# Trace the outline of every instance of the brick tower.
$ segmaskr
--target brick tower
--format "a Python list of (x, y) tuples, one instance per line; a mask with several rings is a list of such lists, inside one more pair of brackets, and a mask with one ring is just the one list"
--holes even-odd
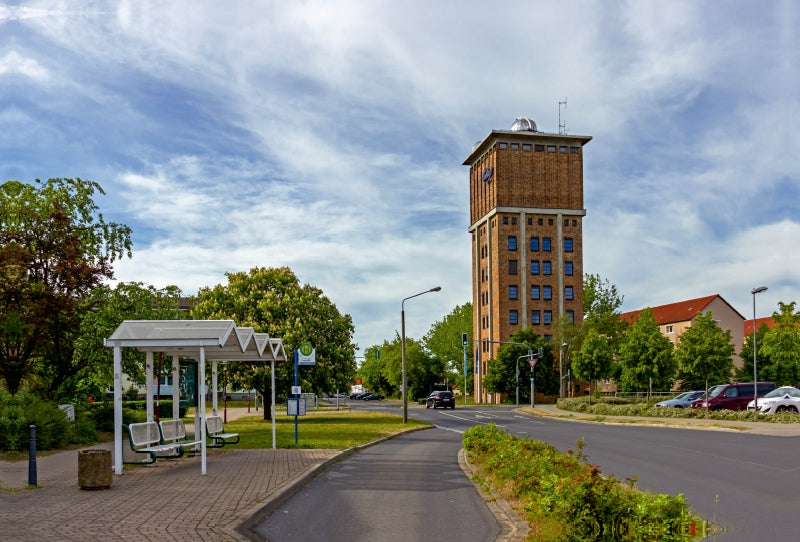
[(531, 119), (519, 117), (509, 130), (494, 130), (475, 146), (463, 164), (470, 166), (470, 232), (472, 237), (473, 331), (475, 358), (475, 400), (499, 402), (500, 398), (487, 395), (481, 383), (490, 359), (494, 358), (501, 341), (508, 341), (514, 332), (532, 325), (535, 333), (549, 341), (553, 336), (558, 318), (567, 318), (581, 324), (583, 311), (582, 220), (586, 213), (583, 204), (583, 148), (592, 137), (539, 132)]

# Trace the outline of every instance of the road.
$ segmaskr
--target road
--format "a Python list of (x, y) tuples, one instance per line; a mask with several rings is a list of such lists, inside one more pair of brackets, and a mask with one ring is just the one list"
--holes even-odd
[[(399, 489), (418, 495), (425, 492), (425, 480), (453, 472), (462, 432), (475, 424), (493, 422), (511, 433), (549, 442), (563, 450), (574, 448), (579, 439), (584, 440), (584, 451), (589, 461), (600, 466), (603, 473), (613, 475), (621, 480), (636, 476), (639, 489), (672, 494), (683, 494), (692, 509), (725, 530), (711, 539), (727, 542), (779, 539), (793, 539), (800, 530), (800, 516), (797, 512), (798, 464), (798, 437), (776, 437), (728, 432), (646, 426), (623, 426), (560, 420), (517, 413), (513, 407), (458, 407), (454, 410), (411, 408), (408, 416), (433, 423), (441, 430), (423, 431), (450, 459), (437, 459), (433, 472), (415, 477), (405, 467), (398, 470), (396, 465), (402, 461), (402, 454), (387, 462), (375, 457), (371, 468), (362, 451), (336, 466), (343, 470), (333, 476), (321, 476), (316, 480), (323, 486), (353, 487), (362, 469), (383, 467), (383, 474), (367, 469), (370, 493), (385, 486), (388, 492), (378, 498), (390, 504), (391, 515), (410, 517), (429, 515), (438, 520), (438, 499), (425, 499), (432, 505), (419, 508), (419, 499), (408, 499)], [(328, 497), (305, 509), (305, 515), (325, 513), (331, 524), (346, 523), (355, 518), (366, 525), (377, 521), (379, 511), (363, 516), (355, 512), (352, 504), (342, 505), (341, 494), (330, 493)], [(307, 496), (291, 500), (272, 516), (298, 514), (293, 511)], [(371, 454), (392, 455), (393, 440), (368, 449)], [(397, 405), (373, 403), (359, 407), (397, 413)], [(455, 521), (440, 519), (440, 529), (449, 533), (465, 516)], [(427, 460), (424, 456), (412, 454), (409, 458), (419, 470)], [(295, 539), (279, 537), (267, 538), (272, 542)], [(477, 540), (481, 538), (447, 537), (456, 540)], [(422, 540), (414, 536), (395, 539)], [(321, 488), (309, 486), (309, 493)]]

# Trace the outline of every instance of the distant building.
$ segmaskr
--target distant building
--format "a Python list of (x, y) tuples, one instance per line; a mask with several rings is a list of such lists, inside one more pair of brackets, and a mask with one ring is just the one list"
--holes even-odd
[(476, 401), (499, 402), (501, 398), (489, 396), (481, 384), (490, 360), (496, 357), (497, 349), (518, 330), (532, 326), (536, 334), (550, 340), (554, 332), (553, 324), (560, 318), (568, 318), (580, 325), (583, 311), (583, 266), (582, 219), (586, 214), (583, 204), (583, 148), (592, 137), (539, 132), (533, 120), (520, 116), (509, 130), (493, 130), (481, 141), (477, 142), (463, 164), (470, 167), (470, 232), (472, 239), (473, 330), (475, 369), (474, 381)]

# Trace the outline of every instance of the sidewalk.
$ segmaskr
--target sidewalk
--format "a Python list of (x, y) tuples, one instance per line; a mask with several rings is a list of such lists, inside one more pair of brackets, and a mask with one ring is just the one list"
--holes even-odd
[(789, 424), (764, 422), (749, 422), (686, 418), (665, 418), (603, 415), (563, 410), (552, 404), (536, 405), (532, 411), (529, 407), (522, 407), (521, 410), (529, 414), (553, 417), (561, 419), (587, 423), (593, 423), (650, 425), (656, 427), (661, 427), (706, 430), (729, 431), (772, 436), (791, 437), (800, 436), (800, 423), (793, 423)]
[[(0, 462), (0, 540), (24, 542), (57, 538), (66, 541), (107, 540), (143, 541), (245, 541), (249, 539), (235, 530), (282, 492), (289, 491), (297, 480), (312, 475), (341, 453), (337, 450), (241, 450), (232, 448), (207, 451), (207, 476), (200, 475), (200, 457), (186, 456), (177, 460), (160, 460), (151, 466), (126, 466), (123, 475), (115, 477), (109, 490), (85, 491), (78, 488), (78, 450), (58, 453), (36, 459), (39, 488), (26, 490), (28, 461)], [(228, 421), (243, 416), (261, 414), (244, 409), (228, 409)], [(93, 447), (111, 449), (112, 442)]]

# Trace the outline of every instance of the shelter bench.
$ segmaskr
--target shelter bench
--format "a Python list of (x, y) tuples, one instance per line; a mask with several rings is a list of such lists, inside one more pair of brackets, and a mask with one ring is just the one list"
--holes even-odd
[(179, 419), (171, 419), (169, 420), (161, 420), (159, 424), (161, 431), (162, 441), (166, 444), (178, 444), (183, 448), (184, 452), (191, 448), (201, 445), (202, 441), (200, 440), (188, 441), (184, 423)]
[(206, 419), (207, 436), (212, 439), (213, 443), (208, 445), (209, 448), (220, 448), (227, 444), (235, 444), (239, 442), (240, 438), (238, 433), (224, 433), (223, 421), (220, 416), (208, 416)]
[(165, 443), (163, 439), (159, 424), (154, 421), (147, 422), (133, 423), (127, 425), (123, 424), (122, 429), (127, 432), (131, 449), (138, 454), (143, 454), (148, 457), (140, 461), (134, 461), (122, 462), (129, 464), (151, 464), (155, 462), (157, 458), (176, 458), (181, 457), (184, 453), (184, 447), (179, 443)]

